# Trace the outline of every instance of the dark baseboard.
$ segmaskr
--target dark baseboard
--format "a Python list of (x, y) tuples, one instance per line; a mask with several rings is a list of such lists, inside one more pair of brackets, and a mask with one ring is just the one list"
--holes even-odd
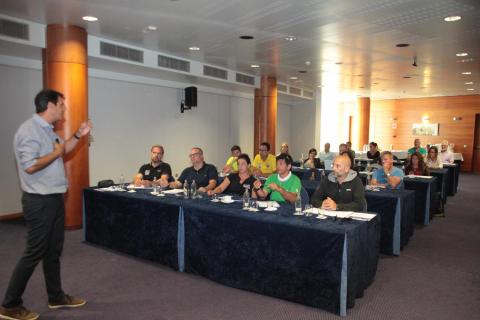
[(21, 212), (17, 213), (6, 214), (0, 215), (0, 221), (5, 221), (21, 219), (23, 218), (23, 213)]

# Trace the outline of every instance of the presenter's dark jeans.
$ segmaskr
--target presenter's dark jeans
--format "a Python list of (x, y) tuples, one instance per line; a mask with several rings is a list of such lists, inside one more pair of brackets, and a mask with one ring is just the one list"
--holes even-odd
[(62, 251), (64, 240), (64, 203), (63, 194), (40, 195), (36, 194), (23, 193), (22, 200), (23, 212), (27, 227), (26, 248), (14, 270), (7, 289), (3, 303), (3, 307), (10, 308), (23, 305), (22, 296), (29, 280), (38, 263), (42, 260), (44, 275), (49, 301), (55, 300), (61, 298), (63, 294), (60, 275), (60, 258)]

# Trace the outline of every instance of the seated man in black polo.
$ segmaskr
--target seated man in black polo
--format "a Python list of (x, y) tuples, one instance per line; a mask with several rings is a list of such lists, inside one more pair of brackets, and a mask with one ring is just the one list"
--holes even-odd
[(313, 206), (328, 210), (347, 211), (363, 211), (366, 203), (364, 187), (357, 173), (350, 169), (351, 165), (351, 161), (349, 155), (346, 153), (335, 158), (333, 166), (333, 172), (330, 173), (326, 179), (322, 179), (320, 186), (317, 189), (312, 196), (311, 201)]
[(192, 164), (192, 166), (184, 169), (177, 181), (171, 182), (169, 187), (176, 188), (181, 188), (186, 180), (190, 185), (195, 181), (199, 192), (206, 192), (215, 188), (217, 184), (218, 173), (216, 167), (210, 164), (205, 163), (202, 148), (197, 147), (192, 148), (189, 156)]
[(134, 186), (151, 186), (154, 180), (158, 184), (164, 187), (168, 186), (168, 179), (172, 176), (171, 169), (169, 164), (162, 161), (164, 153), (164, 148), (160, 145), (154, 145), (151, 149), (151, 162), (143, 165), (140, 168), (137, 175), (134, 178)]

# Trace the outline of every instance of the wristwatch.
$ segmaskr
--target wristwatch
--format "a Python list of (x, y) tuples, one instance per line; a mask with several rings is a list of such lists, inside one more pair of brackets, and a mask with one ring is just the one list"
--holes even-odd
[(392, 175), (389, 173), (386, 174), (388, 178), (389, 177)]

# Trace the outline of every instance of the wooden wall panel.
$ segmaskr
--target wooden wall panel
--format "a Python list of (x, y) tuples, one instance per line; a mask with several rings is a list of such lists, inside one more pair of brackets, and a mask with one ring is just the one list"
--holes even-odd
[[(480, 112), (480, 95), (471, 95), (469, 96), (435, 97), (429, 98), (384, 100), (375, 100), (371, 102), (370, 122), (374, 127), (374, 140), (384, 149), (388, 149), (392, 144), (394, 149), (406, 149), (412, 147), (414, 139), (418, 137), (422, 140), (422, 145), (429, 143), (440, 143), (444, 138), (455, 144), (455, 151), (463, 154), (464, 160), (462, 171), (472, 171), (472, 164), (473, 144), (475, 124), (475, 114)], [(413, 136), (411, 132), (413, 123), (421, 123), (424, 116), (429, 116), (429, 123), (439, 123), (439, 136)], [(462, 120), (453, 121), (453, 117), (461, 117)]]

